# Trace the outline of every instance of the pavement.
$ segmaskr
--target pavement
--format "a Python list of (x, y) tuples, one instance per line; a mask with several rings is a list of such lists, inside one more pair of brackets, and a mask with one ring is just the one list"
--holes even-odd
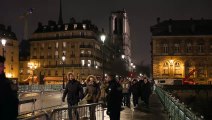
[[(156, 94), (152, 94), (150, 97), (150, 99), (149, 108), (144, 107), (144, 104), (140, 101), (139, 100), (139, 104), (137, 108), (133, 108), (133, 105), (131, 104), (132, 107), (131, 108), (127, 107), (126, 108), (125, 106), (123, 111), (121, 111), (121, 116), (120, 120), (168, 120), (168, 116), (164, 111), (163, 105), (161, 103), (157, 95)], [(105, 112), (105, 116), (104, 120), (110, 120), (108, 114), (107, 116)]]

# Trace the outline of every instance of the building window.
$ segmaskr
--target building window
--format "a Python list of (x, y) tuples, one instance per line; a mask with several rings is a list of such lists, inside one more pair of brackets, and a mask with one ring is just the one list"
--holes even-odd
[(59, 58), (59, 54), (58, 51), (55, 51), (55, 58)]
[(77, 27), (77, 24), (74, 24), (74, 29), (78, 28)]
[(66, 48), (66, 42), (63, 42), (63, 48)]
[(45, 45), (43, 42), (41, 45), (42, 50), (43, 48), (44, 50)]
[(59, 44), (60, 43), (56, 42), (55, 46), (58, 50), (59, 45)]
[(86, 61), (88, 62), (88, 66), (91, 66), (91, 60)]
[(58, 71), (56, 69), (55, 73), (55, 76), (58, 76)]
[(85, 60), (81, 60), (81, 65), (84, 66), (85, 64)]
[(66, 51), (64, 49), (62, 55), (66, 56)]
[(51, 49), (51, 44), (48, 44), (48, 49)]
[(177, 43), (175, 44), (174, 45), (174, 49), (175, 53), (179, 53), (180, 49), (180, 45)]
[(68, 25), (65, 25), (65, 30), (68, 30)]
[(83, 50), (81, 50), (81, 54), (84, 54), (86, 52)]
[(33, 57), (36, 57), (37, 56), (37, 52), (35, 51), (33, 51)]
[(191, 53), (192, 49), (192, 47), (191, 43), (187, 43), (186, 47), (186, 51), (187, 53)]
[(89, 49), (88, 54), (89, 55), (91, 55), (91, 51)]
[(164, 43), (166, 44), (163, 44), (163, 53), (168, 53), (168, 44)]
[(180, 63), (178, 62), (176, 62), (175, 65), (175, 73), (173, 74), (177, 75), (181, 75)]
[(205, 46), (202, 45), (198, 45), (198, 49), (199, 53), (203, 53), (203, 49), (205, 49), (203, 47)]
[(163, 65), (163, 75), (168, 75), (169, 73), (169, 68), (168, 70), (169, 66), (168, 62), (165, 62)]
[(14, 60), (12, 55), (11, 58), (11, 62), (15, 61)]

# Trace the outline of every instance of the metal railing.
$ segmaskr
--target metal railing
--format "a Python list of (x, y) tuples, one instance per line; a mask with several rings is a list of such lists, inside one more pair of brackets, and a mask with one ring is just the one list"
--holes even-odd
[(94, 104), (89, 104), (77, 106), (73, 106), (69, 108), (68, 107), (64, 108), (60, 108), (56, 109), (53, 110), (50, 116), (50, 120), (55, 120), (68, 119), (72, 118), (71, 119), (81, 120), (81, 119), (85, 120), (83, 119), (94, 120), (104, 120), (104, 112), (103, 103), (92, 103)]
[(200, 117), (196, 115), (196, 114), (191, 111), (191, 109), (187, 108), (187, 106), (182, 103), (180, 103), (178, 99), (174, 99), (176, 98), (172, 96), (172, 95), (161, 88), (157, 86), (156, 87), (155, 91), (156, 93), (159, 97), (161, 101), (164, 106), (165, 111), (167, 111), (169, 116), (170, 120), (202, 120), (204, 119), (203, 116)]
[(46, 112), (42, 111), (43, 112), (40, 112), (36, 114), (22, 119), (21, 118), (18, 120), (50, 120), (49, 117), (49, 116)]
[[(19, 103), (19, 111), (18, 109), (19, 115), (23, 114), (27, 114), (30, 113), (34, 114), (35, 110), (35, 103), (37, 99), (29, 99), (25, 100), (20, 100)], [(31, 104), (32, 106), (31, 105), (32, 110), (31, 108), (32, 111), (28, 111), (23, 113), (20, 112), (21, 105), (22, 106), (25, 104)]]
[[(91, 104), (88, 104), (76, 106), (73, 106), (69, 108), (67, 107), (58, 108), (54, 109), (51, 111), (47, 113), (47, 112), (42, 111), (38, 113), (34, 114), (30, 114), (29, 116), (24, 118), (20, 118), (20, 120), (66, 120), (70, 119), (77, 120), (82, 120), (86, 119), (91, 120), (104, 120), (104, 112), (103, 103), (95, 103)], [(69, 114), (70, 113), (72, 114)]]
[(37, 91), (58, 91), (62, 90), (62, 84), (58, 84), (60, 85), (19, 85), (19, 90), (17, 91), (22, 92)]

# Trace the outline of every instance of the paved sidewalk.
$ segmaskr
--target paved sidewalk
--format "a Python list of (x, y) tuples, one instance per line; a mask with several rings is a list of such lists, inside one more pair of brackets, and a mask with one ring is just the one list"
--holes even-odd
[[(157, 95), (156, 94), (152, 94), (150, 97), (150, 103), (149, 108), (145, 108), (144, 105), (142, 105), (141, 101), (137, 109), (132, 108), (124, 107), (125, 108), (122, 112), (121, 110), (121, 119), (119, 120), (168, 120), (168, 116), (167, 114), (163, 112), (163, 107)], [(105, 120), (109, 120), (109, 116), (105, 114)]]

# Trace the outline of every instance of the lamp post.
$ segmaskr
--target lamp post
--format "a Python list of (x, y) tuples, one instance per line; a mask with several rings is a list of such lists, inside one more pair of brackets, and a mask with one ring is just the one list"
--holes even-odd
[(3, 47), (3, 51), (2, 55), (4, 58), (4, 48), (6, 44), (7, 40), (5, 39), (1, 39), (1, 42)]
[(63, 89), (65, 89), (65, 85), (64, 76), (64, 66), (65, 60), (66, 58), (64, 54), (62, 57), (63, 69), (63, 87), (62, 85)]
[(28, 67), (32, 70), (32, 86), (34, 82), (34, 70), (37, 69), (37, 65), (34, 63), (28, 63)]
[(102, 47), (102, 71), (103, 81), (104, 79), (104, 42), (106, 38), (106, 35), (102, 34), (100, 37), (101, 41), (103, 42)]

